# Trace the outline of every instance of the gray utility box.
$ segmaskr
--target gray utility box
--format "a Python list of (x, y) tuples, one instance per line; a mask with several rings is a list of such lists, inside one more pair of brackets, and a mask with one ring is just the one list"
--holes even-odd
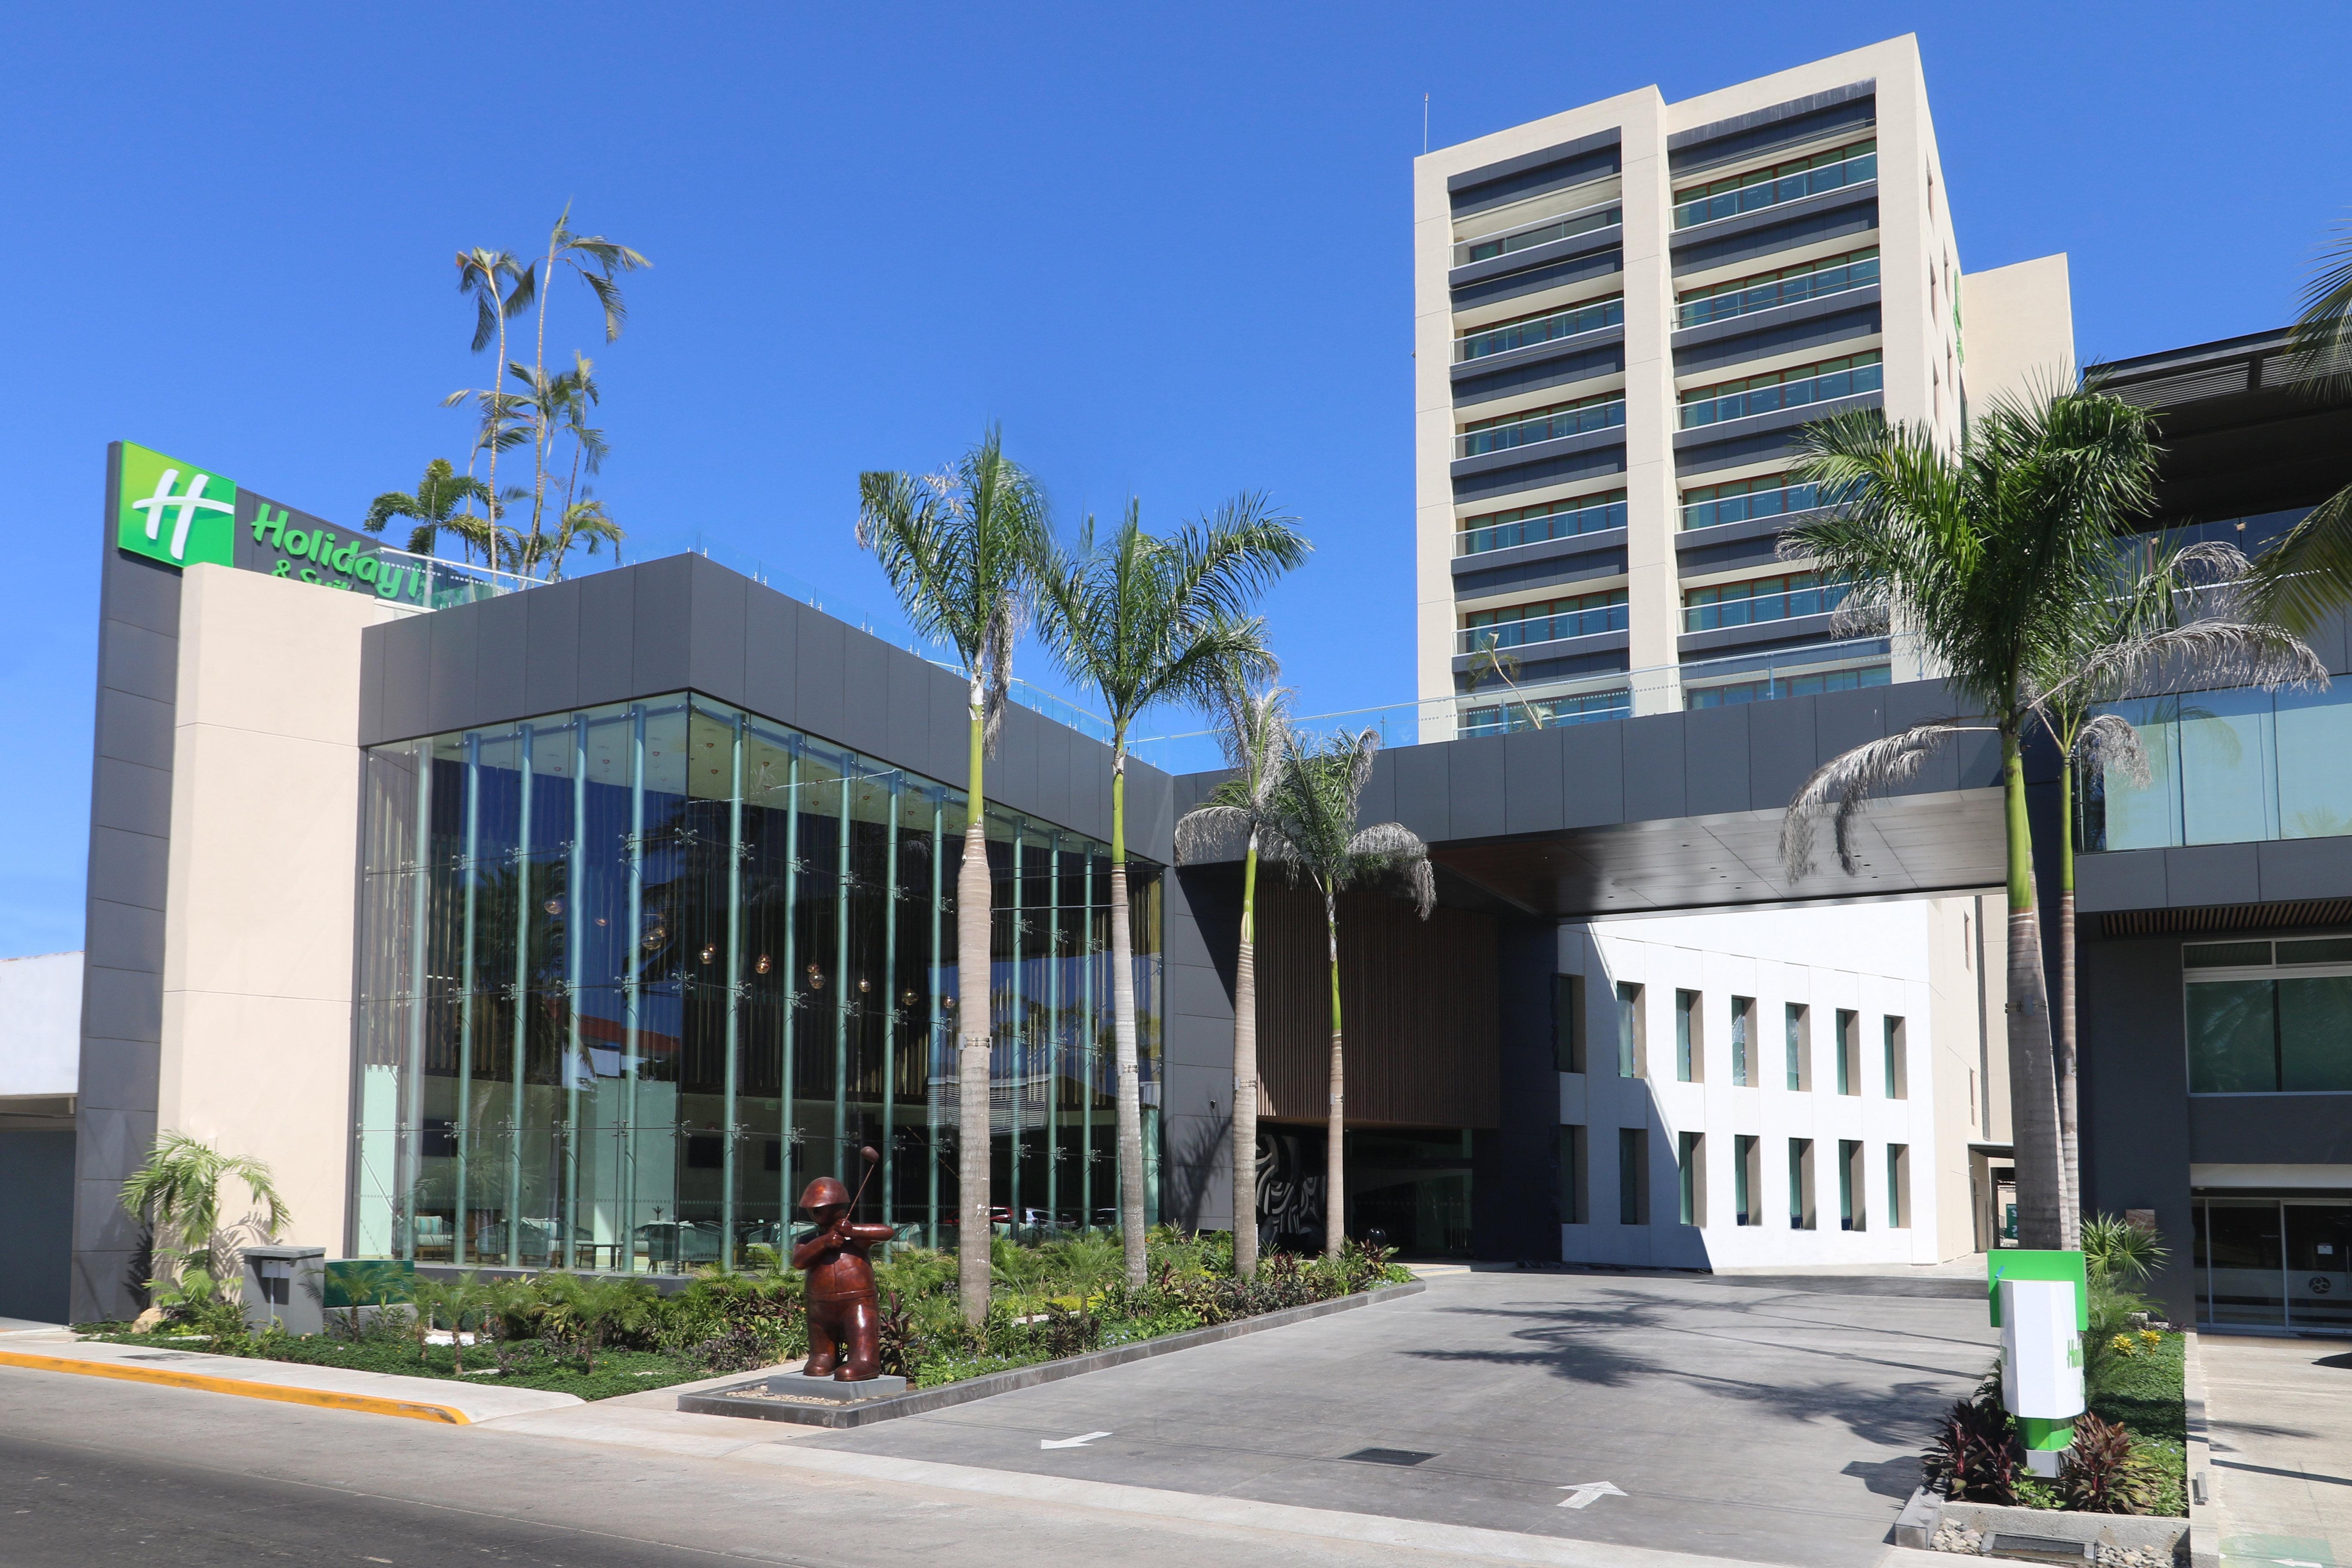
[(240, 1300), (247, 1323), (257, 1329), (276, 1322), (294, 1335), (313, 1334), (323, 1331), (323, 1247), (272, 1245), (247, 1247), (242, 1252), (243, 1287)]

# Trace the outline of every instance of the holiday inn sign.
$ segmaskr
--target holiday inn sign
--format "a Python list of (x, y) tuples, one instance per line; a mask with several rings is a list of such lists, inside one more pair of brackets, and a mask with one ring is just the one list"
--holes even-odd
[(230, 566), (346, 590), (371, 591), (382, 598), (422, 605), (427, 601), (425, 568), (399, 552), (383, 553), (379, 542), (363, 534), (342, 535), (328, 522), (239, 489), (234, 481), (200, 465), (187, 463), (129, 442), (119, 443), (112, 500), (116, 542), (122, 551), (178, 569), (201, 563)]

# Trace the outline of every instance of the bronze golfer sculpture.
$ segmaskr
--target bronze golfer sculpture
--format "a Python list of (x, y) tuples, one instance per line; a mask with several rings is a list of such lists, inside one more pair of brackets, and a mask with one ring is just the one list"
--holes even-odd
[[(811, 1377), (832, 1376), (842, 1383), (869, 1380), (879, 1375), (879, 1319), (877, 1289), (866, 1249), (895, 1237), (894, 1225), (854, 1223), (848, 1218), (866, 1188), (865, 1179), (854, 1196), (834, 1177), (822, 1177), (809, 1183), (797, 1205), (809, 1212), (817, 1228), (793, 1249), (792, 1265), (804, 1272), (810, 1354), (803, 1373)], [(868, 1181), (880, 1158), (876, 1150), (866, 1146), (860, 1151)]]

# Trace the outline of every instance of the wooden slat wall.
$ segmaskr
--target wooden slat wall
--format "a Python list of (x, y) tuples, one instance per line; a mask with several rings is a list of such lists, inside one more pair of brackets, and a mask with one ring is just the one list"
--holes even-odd
[[(1348, 1124), (1489, 1129), (1498, 1123), (1498, 944), (1496, 920), (1484, 913), (1440, 907), (1423, 922), (1405, 900), (1381, 891), (1343, 894), (1339, 908), (1341, 988), (1344, 1023)], [(1291, 887), (1277, 872), (1258, 881), (1257, 1009), (1264, 1116), (1285, 1121), (1321, 1122), (1328, 1116), (1328, 975), (1321, 898), (1309, 887)]]

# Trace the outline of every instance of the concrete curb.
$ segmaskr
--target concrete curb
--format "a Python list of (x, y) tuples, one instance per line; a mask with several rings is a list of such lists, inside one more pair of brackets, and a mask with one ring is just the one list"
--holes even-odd
[(455, 1406), (437, 1403), (294, 1386), (128, 1364), (121, 1362), (0, 1351), (0, 1365), (97, 1377), (327, 1408), (457, 1425), (472, 1425), (470, 1415)]
[(1893, 1545), (1912, 1550), (1927, 1550), (1945, 1522), (1978, 1531), (1989, 1542), (1996, 1535), (2094, 1543), (2117, 1550), (2152, 1548), (2170, 1558), (2190, 1522), (2179, 1517), (2107, 1514), (1999, 1506), (1937, 1498), (1923, 1488), (1916, 1490), (1895, 1523)]
[(2190, 1568), (2220, 1568), (2218, 1500), (2214, 1494), (2199, 1335), (2192, 1331), (2184, 1332), (2184, 1396), (2186, 1410), (2186, 1468), (2188, 1479)]
[(1427, 1285), (1418, 1280), (1061, 1360), (992, 1374), (857, 1405), (830, 1409), (730, 1395), (726, 1389), (679, 1395), (676, 1407), (682, 1412), (845, 1428), (934, 1411), (1017, 1390), (1424, 1292)]

